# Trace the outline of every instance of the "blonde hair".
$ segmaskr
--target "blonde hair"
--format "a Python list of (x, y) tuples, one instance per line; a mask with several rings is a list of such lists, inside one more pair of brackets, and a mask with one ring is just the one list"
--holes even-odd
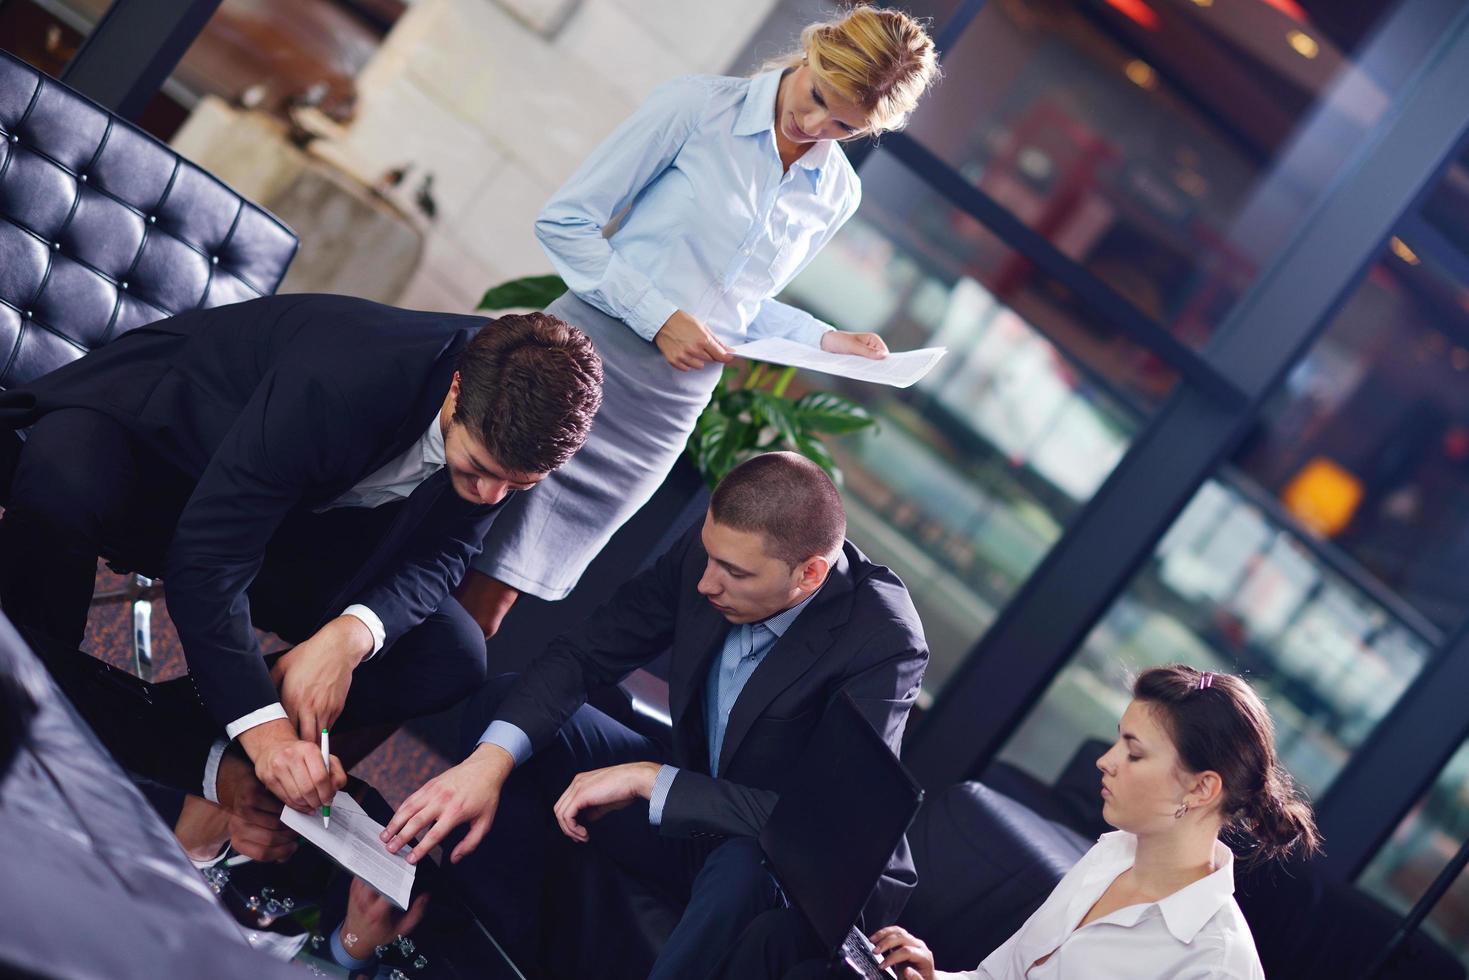
[(863, 108), (868, 114), (867, 136), (902, 128), (925, 90), (940, 74), (935, 46), (922, 22), (898, 10), (882, 9), (864, 4), (854, 7), (840, 18), (808, 25), (801, 33), (799, 49), (765, 64), (765, 69), (794, 68), (806, 62), (818, 79), (845, 99)]

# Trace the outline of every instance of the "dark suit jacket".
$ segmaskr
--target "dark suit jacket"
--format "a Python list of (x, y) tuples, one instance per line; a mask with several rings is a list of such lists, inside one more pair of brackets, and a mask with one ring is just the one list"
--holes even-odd
[[(902, 582), (887, 568), (872, 563), (849, 541), (822, 589), (756, 668), (732, 708), (721, 750), (718, 778), (711, 777), (703, 706), (706, 678), (730, 625), (695, 589), (708, 561), (697, 525), (651, 568), (626, 583), (581, 626), (557, 638), (527, 670), (501, 704), (497, 717), (524, 730), (536, 750), (544, 746), (595, 689), (612, 683), (671, 648), (670, 705), (674, 725), (672, 763), (681, 769), (665, 802), (660, 829), (665, 836), (757, 835), (779, 796), (785, 776), (837, 692), (844, 689), (897, 754), (909, 711), (916, 698), (929, 655), (919, 619)], [(905, 840), (896, 853), (867, 908), (866, 920), (881, 924), (893, 921), (916, 878)]]
[[(186, 313), (140, 328), (29, 384), (0, 394), (0, 427), (19, 428), (58, 408), (83, 407), (103, 412), (127, 427), (136, 439), (197, 482), (169, 544), (163, 569), (136, 569), (163, 577), (170, 610), (203, 701), (221, 726), (277, 699), (251, 625), (246, 590), (259, 570), (267, 543), (288, 513), (326, 504), (417, 442), (441, 407), (461, 349), (487, 321), (479, 317), (405, 311), (346, 296), (283, 295)], [(437, 609), (477, 551), (498, 507), (473, 505), (458, 496), (442, 470), (415, 488), (385, 539), (321, 621), (358, 601), (381, 617), (389, 644)]]

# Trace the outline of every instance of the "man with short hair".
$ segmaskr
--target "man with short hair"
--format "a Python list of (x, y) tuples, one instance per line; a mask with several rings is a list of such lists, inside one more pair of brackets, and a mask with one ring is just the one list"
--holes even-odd
[[(347, 297), (288, 294), (181, 314), (133, 331), (27, 385), (0, 394), (0, 427), (29, 430), (11, 474), (0, 474), (0, 604), (17, 624), (75, 650), (83, 637), (98, 556), (145, 575), (161, 577), (197, 694), (223, 741), (180, 738), (199, 758), (181, 763), (207, 795), (225, 740), (238, 739), (267, 791), (302, 811), (328, 803), (345, 774), (322, 763), (321, 729), (378, 726), (446, 707), (483, 682), (486, 651), (477, 625), (450, 595), (507, 495), (531, 488), (583, 444), (600, 401), (601, 361), (583, 333), (544, 313), (499, 319), (413, 312)], [(268, 667), (253, 627), (274, 632), (297, 645)]]
[[(463, 840), (449, 839), (453, 863), (474, 852), (474, 865), (464, 872), (493, 934), (522, 959), (539, 955), (545, 829), (553, 823), (572, 842), (589, 842), (619, 868), (685, 907), (652, 972), (654, 978), (707, 976), (750, 919), (778, 902), (773, 880), (763, 868), (756, 838), (776, 801), (786, 774), (832, 700), (845, 690), (896, 753), (929, 656), (917, 615), (901, 581), (845, 540), (845, 517), (838, 491), (817, 465), (793, 453), (769, 453), (735, 467), (715, 489), (706, 518), (648, 570), (629, 581), (581, 626), (561, 636), (518, 678), (494, 680), (470, 705), (470, 723), (487, 726), (468, 759), (432, 780), (406, 800), (383, 833), (390, 852), (420, 837), (409, 859), (428, 853), (456, 827), (469, 824)], [(670, 650), (671, 753), (585, 704), (587, 696)], [(872, 923), (892, 921), (916, 879), (905, 844), (897, 851), (867, 908)], [(646, 973), (646, 964), (603, 963), (600, 976)]]

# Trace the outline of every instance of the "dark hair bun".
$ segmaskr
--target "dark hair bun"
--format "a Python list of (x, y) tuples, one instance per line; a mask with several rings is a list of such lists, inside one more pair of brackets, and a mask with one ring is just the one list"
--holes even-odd
[(1249, 841), (1252, 859), (1281, 859), (1296, 851), (1308, 855), (1319, 851), (1321, 843), (1310, 804), (1296, 791), (1291, 777), (1276, 761), (1274, 726), (1266, 707), (1248, 683), (1233, 675), (1202, 672), (1185, 665), (1176, 664), (1145, 670), (1134, 682), (1134, 698), (1157, 708), (1183, 766), (1193, 773), (1212, 771), (1219, 774), (1225, 794), (1221, 808), (1227, 830), (1237, 831)]

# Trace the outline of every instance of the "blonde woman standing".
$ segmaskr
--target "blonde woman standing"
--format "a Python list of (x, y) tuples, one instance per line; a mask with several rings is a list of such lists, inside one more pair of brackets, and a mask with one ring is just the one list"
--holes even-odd
[(489, 637), (522, 591), (553, 601), (565, 596), (617, 528), (646, 502), (676, 462), (736, 343), (763, 337), (783, 337), (833, 352), (883, 358), (887, 348), (876, 334), (843, 332), (774, 299), (852, 215), (861, 200), (860, 181), (838, 144), (901, 127), (938, 71), (934, 45), (921, 24), (902, 12), (859, 5), (838, 19), (806, 27), (798, 50), (751, 78), (688, 76), (664, 84), (596, 150), (547, 204), (536, 221), (536, 236), (570, 289), (547, 310), (588, 333), (604, 359), (604, 402), (585, 448), (532, 493), (519, 495), (498, 519), (459, 596)]

